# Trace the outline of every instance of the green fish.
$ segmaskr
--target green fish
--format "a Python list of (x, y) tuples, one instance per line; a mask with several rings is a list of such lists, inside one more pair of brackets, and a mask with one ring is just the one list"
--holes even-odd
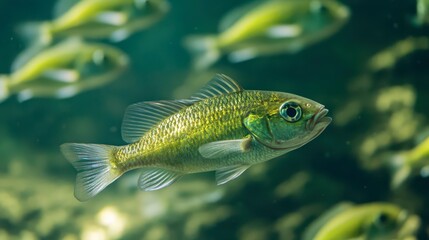
[(36, 97), (66, 98), (74, 96), (80, 92), (101, 86), (113, 80), (123, 73), (128, 65), (128, 56), (120, 50), (108, 45), (96, 43), (87, 43), (77, 39), (69, 39), (51, 47), (39, 49), (35, 52), (30, 51), (18, 56), (15, 62), (12, 66), (12, 73), (8, 75), (4, 75), (0, 76), (0, 102), (12, 95), (16, 94), (19, 101), (24, 101)]
[(135, 168), (144, 168), (138, 180), (139, 188), (146, 191), (161, 189), (171, 184), (185, 174), (212, 171), (216, 171), (216, 179), (218, 186), (236, 178), (252, 165), (272, 159), (302, 146), (317, 137), (331, 122), (331, 118), (325, 116), (329, 111), (322, 105), (314, 101), (289, 93), (265, 91), (245, 91), (235, 81), (224, 75), (217, 75), (204, 88), (189, 99), (166, 101), (144, 102), (131, 105), (126, 111), (122, 127), (122, 137), (130, 145), (116, 146), (93, 144), (67, 143), (60, 146), (64, 155), (78, 171), (75, 192), (77, 200), (85, 201), (91, 198), (124, 173)]
[(420, 26), (429, 24), (429, 0), (417, 0), (417, 5), (416, 9), (417, 13), (416, 17), (413, 19), (415, 24), (415, 25)]
[(429, 37), (411, 37), (413, 36), (400, 40), (380, 51), (370, 58), (368, 62), (367, 67), (371, 74), (374, 74), (379, 71), (390, 69), (395, 67), (399, 61), (412, 54), (419, 51), (425, 51), (429, 49)]
[(19, 30), (23, 36), (31, 40), (37, 36), (39, 42), (45, 44), (49, 44), (55, 39), (62, 37), (78, 36), (83, 38), (102, 39), (108, 38), (114, 41), (120, 41), (126, 38), (133, 33), (146, 28), (158, 21), (169, 11), (169, 4), (164, 0), (67, 0), (61, 0), (56, 7), (56, 18), (50, 21), (39, 23), (29, 23), (22, 25)]
[(191, 36), (185, 39), (185, 44), (190, 51), (194, 55), (194, 67), (198, 69), (203, 69), (208, 67), (218, 60), (222, 55), (228, 55), (228, 59), (232, 62), (239, 62), (262, 56), (284, 53), (295, 53), (308, 46), (330, 36), (343, 26), (349, 17), (349, 11), (347, 7), (333, 0), (266, 0), (264, 1), (257, 1), (251, 4), (243, 6), (227, 14), (221, 22), (218, 35), (195, 36)]
[(410, 239), (419, 226), (420, 222), (417, 216), (408, 214), (406, 211), (391, 203), (378, 202), (372, 203), (356, 205), (349, 203), (341, 203), (329, 210), (318, 218), (307, 228), (303, 237), (304, 240), (372, 240), (403, 239)]
[(388, 162), (391, 166), (393, 171), (393, 175), (391, 185), (392, 188), (397, 188), (412, 175), (420, 174), (423, 177), (429, 177), (429, 137), (426, 137), (423, 141), (412, 149), (405, 151), (399, 152), (387, 157)]

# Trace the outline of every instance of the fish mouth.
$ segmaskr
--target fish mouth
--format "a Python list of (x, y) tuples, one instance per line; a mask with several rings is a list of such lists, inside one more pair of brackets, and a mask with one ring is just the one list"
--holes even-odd
[(325, 116), (328, 114), (329, 110), (322, 106), (317, 113), (313, 115), (313, 117), (309, 119), (306, 125), (307, 130), (311, 131), (315, 130), (316, 125), (320, 132), (321, 131), (322, 131), (329, 125), (333, 118)]

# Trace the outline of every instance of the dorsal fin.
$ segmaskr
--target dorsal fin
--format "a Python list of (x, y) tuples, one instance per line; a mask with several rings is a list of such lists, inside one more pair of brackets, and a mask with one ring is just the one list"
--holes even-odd
[(187, 100), (173, 100), (169, 101), (164, 100), (162, 101), (146, 102), (142, 102), (130, 105), (127, 109), (124, 117), (121, 130), (124, 141), (130, 143), (138, 141), (143, 135), (155, 125), (167, 117), (175, 113), (183, 108), (193, 103)]
[(229, 77), (223, 74), (216, 74), (212, 80), (208, 82), (208, 84), (199, 91), (193, 95), (191, 96), (191, 100), (194, 101), (199, 101), (208, 98), (225, 94), (227, 94), (235, 92), (239, 92), (243, 91), (242, 87), (232, 79)]

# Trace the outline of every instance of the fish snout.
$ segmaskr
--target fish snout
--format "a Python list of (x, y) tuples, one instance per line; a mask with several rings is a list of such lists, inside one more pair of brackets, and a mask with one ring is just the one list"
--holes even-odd
[(325, 125), (325, 128), (332, 120), (332, 118), (326, 116), (328, 113), (330, 111), (323, 106), (313, 115), (313, 117), (308, 120), (306, 126), (307, 130), (312, 131), (315, 127), (316, 125), (321, 124)]

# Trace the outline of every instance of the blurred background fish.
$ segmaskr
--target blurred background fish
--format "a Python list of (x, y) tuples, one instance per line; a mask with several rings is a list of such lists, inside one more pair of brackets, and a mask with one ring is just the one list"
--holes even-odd
[(185, 39), (185, 44), (189, 51), (194, 54), (194, 67), (197, 69), (204, 69), (216, 62), (222, 55), (228, 55), (228, 59), (232, 62), (239, 62), (262, 56), (285, 53), (295, 53), (314, 43), (315, 43), (331, 35), (337, 31), (345, 24), (349, 17), (349, 11), (346, 6), (334, 0), (268, 0), (264, 1), (257, 1), (240, 7), (229, 12), (221, 21), (219, 25), (219, 34), (215, 35), (190, 36)]
[(3, 100), (12, 95), (17, 95), (19, 101), (24, 101), (36, 97), (66, 98), (71, 97), (83, 91), (99, 87), (106, 84), (120, 76), (124, 71), (128, 65), (128, 58), (126, 54), (120, 50), (112, 46), (98, 43), (88, 43), (76, 38), (72, 38), (59, 43), (54, 46), (40, 49), (38, 52), (25, 52), (20, 56), (18, 56), (9, 75), (2, 75), (0, 78), (0, 100)]
[(303, 237), (304, 240), (349, 240), (353, 239), (372, 240), (388, 240), (386, 239), (408, 240), (417, 239), (413, 236), (420, 223), (419, 217), (410, 214), (405, 210), (396, 205), (389, 203), (377, 202), (379, 203), (372, 203), (362, 204), (340, 203), (327, 211), (312, 223), (307, 229)]
[(429, 0), (417, 0), (417, 6), (416, 8), (417, 12), (416, 16), (414, 19), (414, 23), (418, 26), (426, 25), (429, 24)]
[(413, 148), (408, 150), (395, 153), (386, 158), (386, 164), (389, 164), (393, 171), (391, 186), (393, 188), (397, 188), (405, 181), (410, 177), (415, 175), (419, 175), (423, 177), (429, 177), (429, 137), (426, 137), (425, 139)]
[(96, 39), (109, 39), (113, 41), (119, 41), (123, 40), (133, 33), (149, 27), (161, 19), (169, 11), (169, 3), (165, 0), (69, 0), (59, 0), (55, 8), (53, 20), (44, 22), (23, 24), (18, 30), (24, 38), (36, 43), (46, 45), (59, 38), (74, 36)]

